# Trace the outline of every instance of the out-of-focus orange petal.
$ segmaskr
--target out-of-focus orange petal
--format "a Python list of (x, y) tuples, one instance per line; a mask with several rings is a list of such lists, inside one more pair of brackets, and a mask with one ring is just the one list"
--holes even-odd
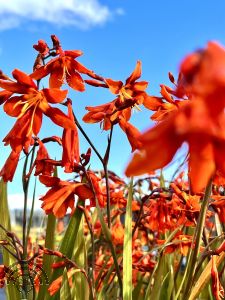
[(81, 200), (89, 199), (94, 197), (93, 193), (89, 187), (88, 186), (84, 184), (79, 184), (81, 185), (77, 185), (76, 189), (75, 187), (75, 192)]
[(161, 123), (156, 126), (145, 133), (140, 137), (140, 140), (143, 144), (139, 152), (135, 153), (125, 172), (126, 175), (129, 176), (139, 175), (150, 172), (163, 167), (169, 163), (172, 159), (178, 149), (181, 145), (183, 141), (181, 138), (174, 133), (173, 124), (173, 119), (169, 120), (171, 121), (165, 124)]
[(191, 180), (191, 184), (192, 190), (195, 193), (200, 191), (206, 187), (209, 180), (212, 176), (216, 169), (214, 157), (214, 151), (212, 143), (203, 137), (202, 136), (202, 140), (198, 140), (201, 138), (199, 135), (195, 138), (193, 136), (189, 142), (189, 150), (190, 154), (189, 163), (189, 175)]

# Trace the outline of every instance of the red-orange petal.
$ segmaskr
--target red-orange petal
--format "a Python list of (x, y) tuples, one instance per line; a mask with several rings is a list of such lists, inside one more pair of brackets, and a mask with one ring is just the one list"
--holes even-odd
[(135, 82), (135, 81), (141, 77), (141, 61), (137, 61), (135, 68), (135, 69), (129, 77), (127, 78), (126, 83), (126, 84), (130, 84)]
[(49, 106), (44, 113), (46, 115), (52, 120), (55, 124), (64, 128), (73, 129), (75, 129), (75, 123), (66, 115), (60, 110), (58, 108), (54, 108)]
[(68, 90), (61, 90), (57, 88), (53, 88), (49, 89), (47, 88), (45, 88), (42, 90), (48, 102), (53, 103), (61, 103), (66, 97), (68, 93)]
[(32, 88), (37, 89), (37, 86), (36, 85), (30, 76), (23, 72), (17, 69), (15, 69), (12, 73), (13, 77), (17, 80), (19, 84), (24, 85), (25, 85)]
[(105, 81), (107, 84), (110, 90), (113, 94), (118, 94), (123, 85), (123, 82), (121, 81), (115, 81), (111, 79), (105, 79)]

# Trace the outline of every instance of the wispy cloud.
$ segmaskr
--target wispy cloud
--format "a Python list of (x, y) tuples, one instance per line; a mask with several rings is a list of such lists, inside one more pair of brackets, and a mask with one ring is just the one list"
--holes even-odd
[(62, 27), (70, 25), (85, 29), (97, 25), (101, 25), (108, 21), (115, 14), (121, 14), (122, 10), (119, 8), (112, 12), (107, 6), (103, 5), (97, 0), (26, 0), (0, 0), (0, 30), (4, 30), (17, 27), (29, 21), (37, 21), (48, 22)]

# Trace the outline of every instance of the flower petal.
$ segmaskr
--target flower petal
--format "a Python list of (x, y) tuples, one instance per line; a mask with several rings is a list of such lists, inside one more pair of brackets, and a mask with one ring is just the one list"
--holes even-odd
[(130, 74), (130, 78), (129, 76), (126, 81), (126, 85), (129, 84), (133, 83), (138, 79), (141, 77), (141, 61), (137, 61), (137, 63), (135, 69), (131, 75)]
[(53, 103), (61, 103), (66, 97), (68, 93), (68, 90), (61, 90), (57, 88), (53, 88), (49, 89), (47, 88), (45, 88), (42, 90), (48, 102)]
[(123, 83), (122, 81), (115, 81), (111, 79), (105, 79), (105, 81), (107, 84), (110, 90), (113, 94), (119, 94), (121, 87), (122, 89)]
[(54, 108), (49, 106), (44, 113), (46, 115), (52, 120), (55, 124), (64, 128), (72, 129), (75, 130), (75, 123), (66, 115), (60, 110), (58, 108)]

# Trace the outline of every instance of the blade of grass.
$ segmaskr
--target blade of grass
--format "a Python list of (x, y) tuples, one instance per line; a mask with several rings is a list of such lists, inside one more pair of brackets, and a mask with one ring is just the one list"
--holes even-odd
[(124, 238), (123, 257), (123, 300), (131, 300), (132, 298), (132, 211), (133, 189), (133, 179), (131, 179), (129, 187), (127, 204), (125, 220), (125, 231)]
[[(10, 214), (8, 204), (7, 189), (7, 185), (2, 179), (0, 182), (0, 204), (1, 220), (1, 224), (6, 230), (11, 231), (11, 229)], [(8, 300), (16, 300), (20, 299), (20, 294), (13, 283), (14, 282), (9, 282), (6, 286), (6, 296)], [(16, 262), (15, 258), (12, 257), (7, 250), (3, 249), (3, 264), (7, 266), (10, 266)], [(6, 239), (6, 235), (4, 231), (4, 234), (2, 229), (0, 229), (1, 240), (2, 239)], [(10, 250), (14, 250), (12, 249), (10, 248)]]

